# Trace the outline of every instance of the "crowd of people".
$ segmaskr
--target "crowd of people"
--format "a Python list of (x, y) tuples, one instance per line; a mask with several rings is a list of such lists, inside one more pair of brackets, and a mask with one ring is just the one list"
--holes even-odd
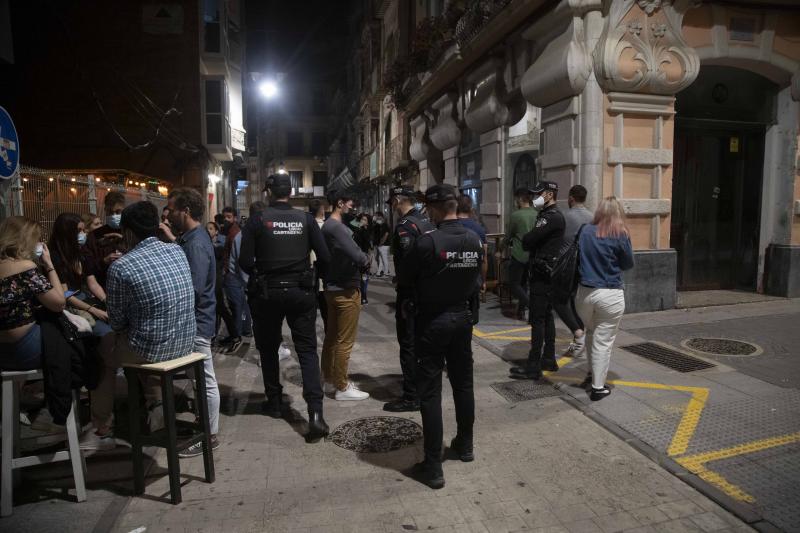
[[(478, 321), (478, 295), (485, 290), (489, 257), (486, 231), (477, 220), (471, 198), (448, 185), (433, 185), (422, 195), (407, 185), (392, 188), (388, 213), (355, 213), (353, 199), (344, 191), (329, 196), (330, 212), (317, 200), (305, 212), (289, 205), (291, 186), (287, 175), (270, 176), (263, 201), (252, 204), (245, 223), (230, 206), (208, 221), (205, 198), (193, 188), (171, 190), (161, 214), (154, 204), (143, 201), (126, 206), (123, 194), (109, 191), (104, 200), (105, 223), (96, 215), (59, 214), (45, 245), (40, 224), (20, 216), (0, 221), (0, 368), (7, 370), (38, 369), (52, 364), (53, 325), (97, 363), (81, 366), (83, 381), (90, 390), (92, 427), (81, 438), (81, 448), (94, 451), (114, 449), (114, 392), (119, 367), (126, 362), (156, 362), (203, 352), (212, 448), (219, 446), (219, 390), (213, 364), (213, 350), (234, 355), (247, 337), (254, 337), (264, 379), (263, 415), (279, 418), (285, 415), (279, 361), (287, 355), (281, 328), (286, 320), (302, 372), (303, 397), (308, 406), (308, 442), (315, 442), (329, 434), (323, 415), (323, 398), (352, 402), (370, 397), (349, 378), (349, 361), (356, 340), (361, 307), (368, 304), (369, 276), (390, 276), (396, 289), (396, 325), (403, 394), (382, 407), (389, 412), (422, 412), (425, 459), (418, 467), (422, 481), (434, 488), (443, 487), (441, 397), (442, 372), (446, 365), (455, 400), (458, 432), (449, 446), (462, 461), (473, 461), (472, 325)], [(508, 249), (507, 281), (518, 304), (516, 316), (530, 320), (532, 335), (528, 362), (510, 369), (512, 378), (540, 379), (543, 371), (556, 371), (554, 311), (574, 334), (566, 356), (589, 355), (589, 370), (585, 384), (593, 401), (609, 396), (606, 380), (613, 343), (624, 308), (622, 271), (633, 267), (633, 253), (622, 207), (614, 197), (601, 200), (594, 214), (585, 207), (587, 190), (578, 184), (569, 190), (568, 211), (557, 208), (558, 185), (544, 180), (532, 188), (519, 188), (502, 246)], [(150, 431), (161, 428), (163, 415), (158, 385), (143, 383)], [(570, 249), (578, 255), (574, 282), (560, 287), (554, 273)], [(325, 332), (320, 357), (317, 347), (317, 312), (321, 315)], [(181, 451), (181, 457), (192, 457), (203, 452), (199, 443)]]

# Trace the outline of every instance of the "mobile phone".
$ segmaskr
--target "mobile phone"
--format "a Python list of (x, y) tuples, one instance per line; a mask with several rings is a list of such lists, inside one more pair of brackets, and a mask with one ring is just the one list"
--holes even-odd
[(80, 292), (80, 290), (66, 290), (64, 296), (66, 297), (64, 298), (69, 298), (73, 296), (74, 296)]

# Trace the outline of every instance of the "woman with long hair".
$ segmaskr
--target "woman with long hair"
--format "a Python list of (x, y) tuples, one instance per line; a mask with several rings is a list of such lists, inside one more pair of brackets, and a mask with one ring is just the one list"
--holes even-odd
[(586, 330), (586, 349), (590, 369), (584, 384), (591, 387), (590, 397), (593, 402), (609, 396), (610, 392), (606, 385), (611, 353), (620, 322), (625, 309), (622, 272), (634, 266), (633, 251), (622, 205), (614, 196), (603, 199), (595, 212), (593, 222), (582, 228), (579, 239), (579, 285), (576, 298), (576, 308)]
[(48, 247), (41, 242), (41, 227), (37, 223), (20, 216), (11, 216), (0, 222), (0, 368), (7, 370), (29, 370), (41, 368), (42, 344), (41, 330), (36, 321), (35, 309), (40, 305), (50, 311), (60, 313), (65, 308), (65, 300), (60, 279), (53, 266)]
[(85, 228), (85, 232), (88, 234), (97, 229), (103, 225), (102, 221), (98, 215), (93, 213), (89, 213), (81, 215), (81, 218), (84, 224)]

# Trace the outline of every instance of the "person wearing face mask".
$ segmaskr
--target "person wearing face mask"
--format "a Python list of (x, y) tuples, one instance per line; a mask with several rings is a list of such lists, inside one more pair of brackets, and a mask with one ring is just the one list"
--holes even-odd
[(373, 240), (374, 249), (376, 250), (375, 257), (377, 277), (381, 277), (385, 274), (390, 276), (389, 259), (389, 243), (390, 229), (384, 217), (383, 213), (377, 212), (374, 217)]
[(125, 195), (119, 191), (110, 191), (105, 196), (104, 200), (105, 224), (89, 233), (85, 246), (87, 251), (87, 273), (92, 279), (87, 279), (87, 284), (91, 294), (101, 302), (107, 301), (105, 292), (108, 268), (116, 260), (120, 258), (125, 249), (123, 245), (120, 226), (121, 214), (125, 206)]
[(519, 379), (540, 379), (542, 370), (557, 371), (558, 367), (555, 358), (555, 326), (553, 312), (553, 297), (550, 273), (562, 247), (565, 227), (565, 218), (556, 205), (558, 186), (555, 182), (542, 181), (530, 190), (534, 198), (532, 205), (539, 212), (533, 228), (522, 239), (523, 249), (529, 252), (530, 278), (530, 322), (532, 329), (531, 349), (526, 364), (511, 368), (511, 377)]

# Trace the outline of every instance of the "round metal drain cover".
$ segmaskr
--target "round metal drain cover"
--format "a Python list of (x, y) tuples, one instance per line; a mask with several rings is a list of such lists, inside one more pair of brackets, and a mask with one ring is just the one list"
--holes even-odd
[(716, 355), (727, 356), (750, 356), (759, 355), (764, 351), (758, 346), (747, 342), (729, 339), (715, 338), (690, 338), (681, 343), (686, 347), (699, 352)]
[(379, 416), (362, 418), (346, 422), (332, 431), (329, 438), (333, 443), (345, 449), (360, 453), (379, 453), (392, 451), (412, 445), (422, 437), (422, 427), (412, 420), (396, 417)]

